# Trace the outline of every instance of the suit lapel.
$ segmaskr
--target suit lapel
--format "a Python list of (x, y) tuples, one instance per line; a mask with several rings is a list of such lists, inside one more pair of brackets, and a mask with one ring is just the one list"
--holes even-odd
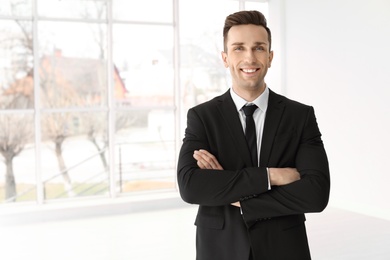
[(284, 106), (283, 101), (279, 95), (270, 90), (269, 94), (269, 98), (268, 105), (264, 126), (261, 146), (260, 157), (260, 166), (268, 166), (269, 159), (272, 147), (277, 130), (284, 110)]
[[(228, 91), (223, 95), (221, 96), (220, 101), (217, 107), (222, 117), (226, 123), (226, 128), (230, 133), (233, 143), (237, 150), (237, 153), (241, 155), (242, 158), (246, 165), (251, 165), (251, 159), (249, 150), (246, 142), (245, 137), (243, 130), (236, 107), (230, 95), (230, 91)], [(226, 140), (229, 141), (231, 140)]]

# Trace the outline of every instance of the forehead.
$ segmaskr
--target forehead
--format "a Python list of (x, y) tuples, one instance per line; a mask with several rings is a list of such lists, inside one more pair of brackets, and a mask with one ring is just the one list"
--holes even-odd
[(264, 27), (257, 25), (250, 24), (246, 25), (237, 25), (232, 27), (229, 31), (227, 37), (227, 45), (230, 45), (239, 42), (245, 44), (252, 44), (256, 42), (263, 42), (267, 44), (268, 45), (269, 44), (268, 39), (268, 35), (266, 30)]

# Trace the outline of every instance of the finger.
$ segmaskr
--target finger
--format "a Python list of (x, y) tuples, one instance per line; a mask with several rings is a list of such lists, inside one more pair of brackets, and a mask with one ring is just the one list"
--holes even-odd
[(207, 153), (203, 153), (199, 151), (194, 151), (194, 157), (197, 161), (201, 162), (201, 163), (205, 168), (209, 169), (213, 169), (213, 168), (215, 164), (213, 160)]
[(208, 150), (199, 149), (201, 150), (195, 150), (193, 155), (196, 160), (201, 162), (201, 164), (204, 168), (201, 169), (206, 169), (223, 170), (222, 166), (219, 163), (215, 156), (207, 151)]
[(203, 159), (207, 161), (212, 167), (212, 169), (223, 170), (223, 168), (219, 163), (215, 156), (207, 151), (207, 150), (200, 149), (199, 152), (202, 155)]
[(197, 164), (200, 169), (206, 169), (205, 165), (203, 164), (201, 163), (203, 162), (197, 161)]
[(216, 159), (214, 155), (205, 150), (202, 149), (198, 151), (198, 153), (202, 158), (205, 162), (206, 161), (209, 166), (213, 169), (222, 169), (222, 168), (219, 163), (217, 159)]
[(204, 169), (213, 169), (211, 164), (208, 162), (207, 158), (205, 159), (204, 155), (199, 154), (196, 150), (193, 155), (194, 159), (198, 160), (197, 161), (197, 166), (198, 164), (199, 168)]

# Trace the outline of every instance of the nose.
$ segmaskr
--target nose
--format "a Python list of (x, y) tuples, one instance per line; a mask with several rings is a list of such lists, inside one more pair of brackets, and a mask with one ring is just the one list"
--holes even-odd
[(250, 50), (249, 50), (245, 52), (245, 61), (249, 63), (255, 63), (256, 61), (256, 57), (254, 51)]

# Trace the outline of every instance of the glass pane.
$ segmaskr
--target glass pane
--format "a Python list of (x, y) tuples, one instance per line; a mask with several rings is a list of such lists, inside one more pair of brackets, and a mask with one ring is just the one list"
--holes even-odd
[(145, 0), (141, 1), (137, 0), (113, 0), (113, 18), (117, 20), (139, 21), (154, 22), (165, 22), (172, 23), (173, 19), (173, 11), (172, 0)]
[(92, 19), (106, 19), (107, 13), (107, 0), (37, 0), (38, 15), (46, 17), (63, 18), (69, 18)]
[(1, 0), (0, 3), (0, 15), (4, 15), (25, 16), (31, 16), (32, 14), (32, 2), (34, 1), (28, 0)]
[(85, 196), (104, 195), (108, 195), (109, 184), (108, 165), (108, 160), (107, 117), (105, 113), (86, 113), (47, 113), (42, 115), (42, 151), (41, 155), (42, 161), (42, 176), (44, 183), (45, 199), (51, 199)]
[(1, 160), (0, 167), (0, 202), (9, 202), (35, 200), (36, 198), (36, 189), (35, 185), (36, 181), (35, 168), (34, 132), (33, 118), (33, 114), (0, 114), (0, 156)]
[(150, 106), (165, 105), (172, 106), (174, 101), (173, 66), (173, 30), (171, 26), (130, 25), (124, 25), (120, 24), (113, 27), (113, 48), (114, 64), (118, 69), (127, 91), (128, 101), (131, 106)]
[[(227, 15), (237, 11), (239, 6), (237, 1), (216, 0), (212, 1), (206, 0), (188, 1), (180, 5), (180, 37), (181, 49), (180, 74), (183, 97), (183, 108), (186, 109), (209, 99), (227, 90), (229, 87), (228, 75), (221, 59), (221, 52), (223, 49), (223, 41), (222, 32), (225, 19)], [(199, 19), (199, 14), (202, 14), (202, 19)]]
[(39, 27), (40, 51), (43, 54), (40, 61), (40, 77), (42, 104), (42, 107), (51, 108), (101, 106), (102, 104), (106, 104), (107, 69), (106, 52), (106, 29), (105, 25), (81, 23), (51, 22), (40, 22)]
[(32, 24), (28, 21), (17, 20), (0, 20), (0, 109), (15, 109), (32, 108), (34, 103), (33, 68)]
[(124, 127), (118, 128), (116, 135), (115, 155), (116, 163), (115, 167), (118, 185), (122, 193), (148, 190), (175, 189), (175, 174), (174, 115), (173, 111), (167, 110), (144, 109), (127, 112), (122, 112), (117, 114), (117, 125), (121, 118), (126, 118), (131, 123)]

